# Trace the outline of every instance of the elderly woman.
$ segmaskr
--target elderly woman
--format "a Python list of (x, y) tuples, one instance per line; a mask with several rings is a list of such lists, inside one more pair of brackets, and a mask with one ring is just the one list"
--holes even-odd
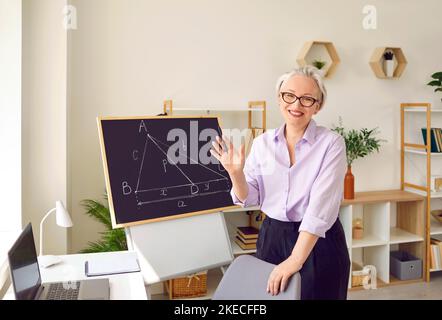
[(313, 118), (322, 108), (326, 99), (326, 91), (321, 76), (315, 67), (303, 67), (280, 76), (276, 87), (280, 110), (285, 120), (284, 124), (276, 130), (270, 130), (254, 139), (249, 155), (245, 161), (244, 144), (239, 151), (235, 150), (232, 143), (225, 138), (218, 137), (211, 152), (228, 172), (233, 184), (231, 195), (234, 203), (243, 206), (259, 205), (266, 215), (258, 236), (256, 257), (276, 265), (269, 277), (267, 287), (269, 294), (276, 295), (285, 288), (291, 276), (299, 271), (301, 275), (301, 299), (346, 299), (350, 264), (343, 228), (338, 218), (338, 213), (343, 194), (343, 184), (346, 168), (346, 147), (342, 137), (329, 129), (317, 125)]

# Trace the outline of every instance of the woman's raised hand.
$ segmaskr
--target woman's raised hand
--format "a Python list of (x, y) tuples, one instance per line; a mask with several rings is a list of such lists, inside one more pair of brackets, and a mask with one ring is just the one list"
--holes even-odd
[(215, 142), (214, 140), (212, 143), (213, 148), (209, 150), (213, 156), (221, 163), (230, 176), (243, 172), (245, 161), (245, 149), (244, 144), (242, 144), (239, 151), (235, 150), (231, 141), (224, 136), (222, 140), (218, 135)]

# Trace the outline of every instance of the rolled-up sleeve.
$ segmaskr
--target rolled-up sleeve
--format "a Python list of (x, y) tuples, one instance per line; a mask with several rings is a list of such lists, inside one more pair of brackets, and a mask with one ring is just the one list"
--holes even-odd
[(250, 152), (245, 162), (244, 168), (243, 170), (248, 187), (248, 194), (244, 202), (240, 201), (234, 192), (233, 187), (230, 193), (234, 204), (239, 205), (243, 207), (255, 206), (260, 204), (259, 193), (259, 189), (257, 177), (257, 169), (258, 164), (256, 160), (256, 140), (257, 139), (253, 140)]
[(327, 230), (329, 230), (336, 220), (338, 216), (340, 205), (343, 198), (344, 180), (347, 166), (346, 157), (346, 148), (344, 139), (340, 136), (338, 136), (328, 150), (325, 156), (320, 170), (312, 186), (310, 193), (309, 203), (300, 226), (299, 231), (305, 231), (323, 238)]

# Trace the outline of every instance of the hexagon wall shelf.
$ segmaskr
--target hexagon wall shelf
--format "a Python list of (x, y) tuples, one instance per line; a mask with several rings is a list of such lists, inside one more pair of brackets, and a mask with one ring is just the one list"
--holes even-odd
[[(397, 48), (391, 47), (379, 47), (374, 50), (371, 58), (369, 63), (374, 73), (378, 78), (385, 79), (398, 79), (402, 74), (407, 64), (407, 61), (405, 57), (401, 48), (395, 47)], [(383, 67), (383, 60), (384, 62), (383, 54), (387, 51), (392, 51), (394, 55), (395, 65), (393, 75), (392, 77), (387, 77)]]
[(297, 62), (299, 66), (313, 65), (312, 64), (315, 59), (325, 60), (326, 64), (322, 70), (326, 78), (331, 77), (336, 70), (336, 68), (340, 61), (338, 54), (332, 42), (322, 41), (310, 41), (305, 43), (297, 57)]

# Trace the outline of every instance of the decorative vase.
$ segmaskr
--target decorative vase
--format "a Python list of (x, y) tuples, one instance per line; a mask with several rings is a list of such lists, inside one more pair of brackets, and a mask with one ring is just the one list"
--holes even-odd
[(394, 60), (384, 60), (384, 70), (387, 77), (393, 77), (394, 71)]
[(348, 165), (347, 170), (344, 181), (344, 199), (354, 199), (354, 177), (351, 171), (351, 167), (352, 166)]

